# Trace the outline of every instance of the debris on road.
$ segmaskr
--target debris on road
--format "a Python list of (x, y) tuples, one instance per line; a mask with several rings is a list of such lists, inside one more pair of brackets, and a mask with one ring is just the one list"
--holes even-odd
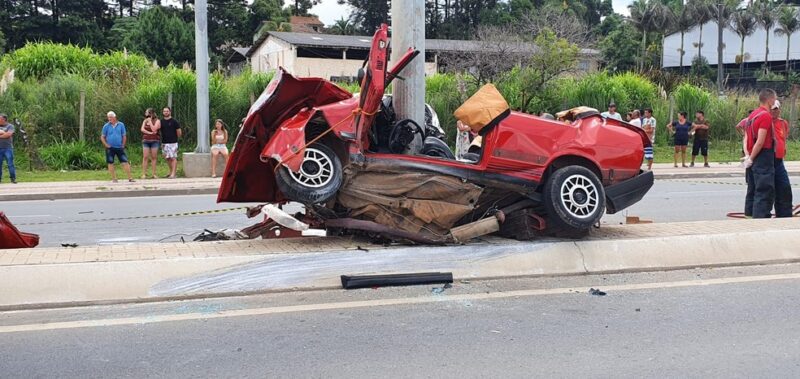
[(441, 287), (435, 287), (431, 289), (431, 292), (436, 295), (442, 294), (447, 289), (452, 288), (452, 286), (450, 283), (446, 283)]
[(606, 292), (604, 292), (599, 289), (590, 288), (589, 293), (589, 294), (597, 296), (605, 296), (606, 294)]
[(78, 244), (76, 243), (62, 243), (61, 245), (62, 247), (77, 248), (78, 246)]
[(401, 274), (351, 276), (345, 275), (341, 275), (342, 288), (347, 289), (372, 288), (380, 287), (395, 286), (423, 285), (428, 284), (453, 283), (453, 278), (452, 273), (447, 273), (434, 272), (430, 273), (419, 273)]

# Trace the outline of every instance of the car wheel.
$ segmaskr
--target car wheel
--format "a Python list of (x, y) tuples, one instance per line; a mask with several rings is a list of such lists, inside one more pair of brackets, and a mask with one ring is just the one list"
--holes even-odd
[(544, 203), (547, 213), (548, 231), (552, 234), (559, 236), (575, 238), (585, 236), (600, 219), (605, 212), (605, 193), (600, 180), (594, 172), (582, 166), (567, 166), (554, 171), (546, 182), (543, 195)]
[(305, 148), (304, 157), (300, 170), (295, 173), (285, 167), (280, 168), (276, 177), (276, 182), (278, 187), (284, 195), (291, 200), (306, 204), (316, 204), (325, 202), (335, 195), (342, 185), (343, 177), (341, 162), (337, 155), (327, 146), (320, 144), (313, 144)]

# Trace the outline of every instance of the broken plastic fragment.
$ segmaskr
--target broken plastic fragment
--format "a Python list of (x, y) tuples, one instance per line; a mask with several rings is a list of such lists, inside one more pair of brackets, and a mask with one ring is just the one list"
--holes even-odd
[(297, 231), (304, 231), (309, 229), (309, 225), (298, 220), (274, 205), (268, 204), (262, 208), (262, 212), (268, 216), (272, 220), (284, 227)]

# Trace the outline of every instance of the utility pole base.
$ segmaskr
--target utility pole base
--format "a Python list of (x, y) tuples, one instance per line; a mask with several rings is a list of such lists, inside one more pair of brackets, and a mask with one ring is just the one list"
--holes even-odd
[[(188, 178), (205, 177), (211, 177), (211, 153), (182, 153), (182, 164), (184, 176)], [(218, 156), (217, 161), (216, 173), (219, 178), (225, 172), (225, 167), (223, 158), (219, 157)]]

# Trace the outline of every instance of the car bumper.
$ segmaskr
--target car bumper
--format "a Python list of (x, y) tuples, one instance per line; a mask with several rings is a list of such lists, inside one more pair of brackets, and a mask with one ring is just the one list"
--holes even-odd
[(605, 190), (607, 201), (607, 213), (612, 214), (616, 213), (640, 201), (653, 185), (654, 181), (654, 176), (651, 170), (646, 172), (642, 172), (638, 175), (621, 183), (606, 187)]

